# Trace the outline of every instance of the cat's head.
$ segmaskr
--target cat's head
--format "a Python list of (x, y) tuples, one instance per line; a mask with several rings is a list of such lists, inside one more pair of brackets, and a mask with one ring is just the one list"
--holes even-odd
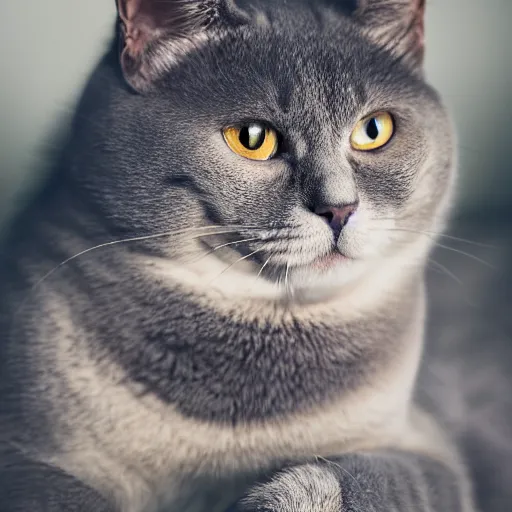
[(440, 228), (452, 183), (452, 145), (450, 124), (436, 94), (422, 79), (424, 0), (237, 1), (229, 0), (118, 0), (120, 32), (115, 61), (107, 58), (93, 78), (82, 105), (90, 122), (83, 120), (77, 162), (78, 176), (111, 224), (127, 238), (173, 233), (147, 241), (159, 256), (199, 277), (204, 285), (249, 290), (278, 287), (289, 292), (342, 289), (344, 285), (378, 268), (385, 272), (387, 262), (421, 260), (429, 250), (432, 234)]

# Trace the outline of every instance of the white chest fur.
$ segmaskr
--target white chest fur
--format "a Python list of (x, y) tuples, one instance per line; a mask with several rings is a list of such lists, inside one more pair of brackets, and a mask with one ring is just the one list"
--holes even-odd
[(234, 427), (206, 423), (183, 417), (171, 407), (150, 396), (138, 397), (135, 391), (122, 384), (125, 374), (112, 364), (102, 368), (91, 360), (78, 332), (69, 330), (61, 339), (59, 351), (51, 357), (56, 358), (60, 375), (65, 377), (65, 387), (61, 381), (54, 383), (54, 392), (78, 397), (73, 409), (68, 411), (55, 432), (62, 437), (63, 452), (49, 460), (106, 493), (113, 494), (125, 512), (148, 512), (164, 510), (187, 512), (213, 512), (217, 501), (220, 512), (243, 490), (244, 482), (249, 483), (261, 472), (291, 461), (312, 460), (359, 449), (398, 444), (407, 438), (409, 425), (407, 419), (410, 396), (421, 349), (421, 332), (412, 333), (399, 361), (390, 368), (383, 369), (365, 388), (315, 410), (277, 420)]
[(48, 343), (38, 358), (43, 369), (48, 365), (55, 369), (45, 380), (45, 387), (55, 394), (55, 435), (63, 450), (58, 454), (46, 454), (47, 461), (58, 465), (102, 492), (113, 495), (123, 512), (217, 512), (222, 512), (237, 495), (262, 472), (290, 463), (337, 455), (350, 451), (411, 443), (412, 433), (409, 419), (410, 399), (422, 349), (424, 304), (421, 300), (392, 362), (375, 371), (365, 385), (350, 393), (340, 392), (339, 398), (309, 411), (272, 420), (233, 427), (184, 417), (171, 406), (128, 386), (125, 372), (106, 358), (102, 365), (92, 360), (86, 333), (73, 324), (64, 300), (56, 297), (48, 312), (53, 324), (51, 333), (40, 333), (42, 339), (55, 334), (55, 323), (59, 334), (57, 343)]

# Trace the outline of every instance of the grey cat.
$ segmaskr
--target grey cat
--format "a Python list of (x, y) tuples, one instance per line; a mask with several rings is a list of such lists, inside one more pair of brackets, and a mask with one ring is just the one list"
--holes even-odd
[(455, 164), (452, 125), (435, 91), (423, 80), (423, 0), (269, 1), (193, 0), (118, 0), (118, 35), (87, 85), (64, 148), (49, 182), (4, 237), (1, 263), (0, 356), (0, 511), (240, 512), (461, 511), (506, 511), (512, 504), (506, 484), (489, 487), (489, 471), (480, 476), (478, 468), (506, 470), (510, 453), (485, 451), (487, 433), (464, 415), (464, 395), (450, 379), (458, 375), (456, 366), (447, 366), (445, 387), (427, 371), (445, 357), (439, 332), (422, 361), (426, 304), (425, 269), (435, 236), (442, 229), (452, 200)]

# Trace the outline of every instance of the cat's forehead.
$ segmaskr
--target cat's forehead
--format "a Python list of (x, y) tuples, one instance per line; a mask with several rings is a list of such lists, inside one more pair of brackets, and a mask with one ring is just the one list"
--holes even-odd
[(367, 39), (350, 19), (340, 16), (325, 16), (320, 19), (311, 11), (302, 11), (290, 17), (277, 10), (271, 15), (234, 30), (219, 34), (207, 41), (183, 60), (183, 66), (170, 72), (166, 83), (177, 97), (172, 103), (186, 105), (188, 112), (227, 123), (257, 119), (270, 122), (288, 132), (291, 126), (314, 135), (332, 129), (338, 131), (372, 109), (385, 108), (381, 98), (388, 102), (394, 97), (402, 99), (406, 88), (423, 87), (420, 82), (412, 80), (410, 73), (396, 64), (395, 59)]

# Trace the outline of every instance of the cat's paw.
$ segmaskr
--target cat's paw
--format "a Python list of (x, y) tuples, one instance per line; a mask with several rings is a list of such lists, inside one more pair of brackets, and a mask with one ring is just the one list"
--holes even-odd
[(339, 512), (343, 510), (342, 495), (340, 484), (334, 473), (329, 470), (327, 466), (309, 464), (291, 468), (278, 473), (268, 482), (252, 488), (249, 492), (230, 512)]

